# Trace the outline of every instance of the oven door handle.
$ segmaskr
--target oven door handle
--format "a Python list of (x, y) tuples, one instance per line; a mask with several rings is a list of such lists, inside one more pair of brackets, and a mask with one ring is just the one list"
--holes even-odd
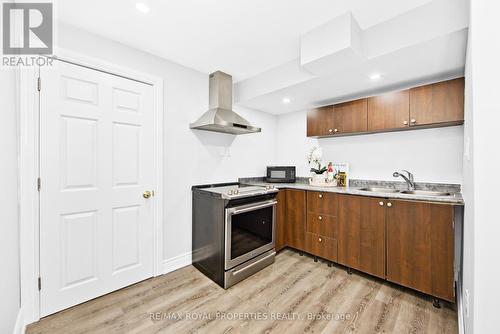
[(273, 206), (277, 204), (277, 200), (268, 200), (270, 201), (260, 202), (256, 204), (247, 205), (238, 207), (232, 208), (228, 210), (231, 215), (234, 215), (252, 211), (268, 207)]

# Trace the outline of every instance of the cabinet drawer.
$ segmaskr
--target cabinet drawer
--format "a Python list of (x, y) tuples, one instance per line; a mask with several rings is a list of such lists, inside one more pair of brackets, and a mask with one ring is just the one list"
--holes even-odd
[(332, 261), (337, 262), (337, 239), (330, 238), (312, 233), (306, 232), (306, 248), (309, 253), (322, 258)]
[(337, 217), (333, 216), (314, 213), (307, 213), (307, 221), (306, 230), (311, 233), (332, 238), (336, 238), (338, 229), (337, 224)]
[(307, 191), (307, 212), (313, 213), (333, 216), (337, 216), (337, 195), (334, 193), (323, 192), (311, 191)]

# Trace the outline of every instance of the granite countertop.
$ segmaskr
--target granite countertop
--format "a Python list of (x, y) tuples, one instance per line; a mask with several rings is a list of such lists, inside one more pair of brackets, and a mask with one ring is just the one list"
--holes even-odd
[(328, 187), (314, 186), (309, 184), (308, 178), (297, 178), (297, 183), (269, 183), (265, 182), (265, 178), (240, 178), (239, 182), (243, 184), (254, 185), (272, 185), (279, 189), (295, 189), (338, 193), (356, 195), (407, 200), (424, 201), (445, 203), (459, 205), (464, 205), (464, 201), (461, 192), (461, 186), (457, 184), (421, 183), (416, 183), (416, 190), (427, 190), (447, 192), (452, 194), (449, 196), (433, 196), (418, 194), (405, 194), (398, 192), (394, 193), (386, 192), (376, 192), (359, 190), (362, 188), (371, 187), (378, 187), (402, 190), (406, 190), (406, 184), (403, 182), (385, 181), (365, 180), (350, 180), (350, 187)]

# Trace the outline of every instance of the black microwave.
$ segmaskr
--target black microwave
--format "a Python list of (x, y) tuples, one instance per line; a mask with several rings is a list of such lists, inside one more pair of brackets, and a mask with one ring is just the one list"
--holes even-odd
[(275, 183), (294, 183), (296, 180), (296, 166), (267, 166), (266, 182)]

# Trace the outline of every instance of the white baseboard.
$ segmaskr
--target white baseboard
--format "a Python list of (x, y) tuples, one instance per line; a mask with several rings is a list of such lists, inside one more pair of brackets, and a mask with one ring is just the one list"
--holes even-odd
[(13, 334), (24, 334), (26, 329), (26, 326), (24, 322), (24, 317), (23, 310), (24, 309), (20, 308), (17, 316), (15, 326), (13, 332)]
[(163, 260), (162, 265), (162, 274), (165, 274), (176, 270), (183, 267), (190, 265), (192, 262), (192, 254), (191, 252), (187, 252), (187, 253), (179, 255), (169, 259), (165, 260)]

